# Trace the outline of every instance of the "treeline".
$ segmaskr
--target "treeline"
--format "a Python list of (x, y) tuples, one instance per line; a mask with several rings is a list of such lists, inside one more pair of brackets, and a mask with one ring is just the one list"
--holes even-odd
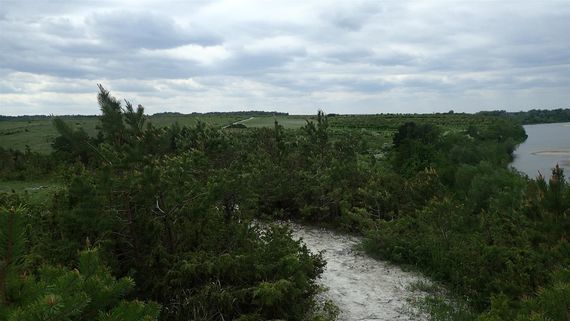
[(560, 108), (558, 109), (547, 110), (539, 109), (534, 109), (527, 111), (514, 112), (498, 111), (480, 112), (479, 114), (483, 115), (500, 116), (505, 116), (513, 119), (523, 124), (557, 123), (566, 122), (570, 122), (570, 109), (564, 109)]
[[(327, 311), (315, 314), (314, 294), (318, 291), (314, 281), (324, 266), (322, 259), (291, 239), (288, 230), (274, 226), (268, 230), (255, 226), (250, 219), (291, 219), (327, 225), (366, 236), (365, 248), (369, 253), (400, 263), (415, 266), (446, 286), (468, 305), (467, 312), (453, 308), (431, 317), (450, 320), (567, 320), (570, 295), (570, 245), (568, 241), (570, 194), (562, 169), (554, 169), (551, 177), (530, 179), (508, 168), (515, 147), (527, 137), (521, 125), (506, 117), (485, 117), (486, 123), (466, 122), (451, 129), (427, 122), (407, 122), (396, 127), (392, 146), (383, 157), (370, 149), (376, 139), (360, 130), (332, 131), (330, 122), (338, 121), (321, 113), (299, 130), (286, 130), (276, 122), (274, 128), (227, 130), (213, 128), (201, 123), (192, 127), (173, 126), (158, 129), (149, 123), (141, 107), (122, 106), (101, 87), (99, 102), (102, 112), (98, 136), (91, 137), (59, 120), (54, 121), (60, 135), (55, 141), (52, 159), (65, 166), (66, 189), (44, 204), (13, 211), (23, 201), (12, 195), (2, 211), (4, 217), (19, 211), (34, 225), (21, 233), (27, 246), (14, 275), (28, 275), (41, 280), (41, 266), (77, 267), (77, 252), (97, 251), (116, 283), (128, 277), (134, 281), (127, 297), (161, 304), (160, 320), (200, 320), (331, 319)], [(7, 290), (3, 313), (13, 314), (31, 301)], [(115, 301), (98, 309), (101, 316), (120, 308)], [(19, 277), (6, 277), (3, 285), (12, 292)], [(156, 305), (149, 303), (149, 318), (154, 318)]]
[[(12, 116), (0, 115), (0, 121), (8, 121), (17, 120), (24, 121), (45, 120), (50, 120), (55, 116), (51, 115), (30, 115)], [(64, 115), (66, 116), (61, 116), (59, 117), (66, 118), (73, 118), (77, 119), (82, 118), (91, 118), (98, 117), (95, 115)]]
[(33, 179), (39, 177), (43, 178), (52, 174), (59, 167), (57, 160), (49, 155), (44, 155), (33, 152), (29, 149), (22, 151), (10, 149), (5, 149), (0, 146), (0, 179), (9, 181)]
[(177, 112), (163, 112), (155, 113), (151, 116), (173, 116), (194, 115), (198, 115), (221, 116), (229, 115), (252, 116), (287, 116), (290, 114), (285, 112), (269, 111), (261, 111), (252, 110), (248, 111), (239, 111), (217, 112), (193, 112), (188, 114)]
[(493, 124), (498, 115), (477, 115), (462, 113), (435, 113), (431, 114), (388, 114), (366, 115), (337, 115), (329, 119), (331, 127), (337, 128), (360, 129), (366, 129), (384, 131), (394, 131), (407, 122), (413, 122), (417, 124), (428, 124), (437, 126), (443, 129), (464, 129), (471, 125), (481, 127), (485, 127), (490, 124)]
[[(151, 116), (176, 116), (195, 115), (218, 116), (237, 115), (250, 117), (251, 116), (287, 116), (290, 114), (285, 112), (271, 111), (260, 111), (252, 110), (250, 111), (220, 112), (194, 112), (190, 113), (170, 112), (161, 112), (152, 114)], [(0, 121), (4, 121), (19, 120), (23, 121), (44, 120), (49, 120), (53, 118), (53, 115), (26, 115), (14, 116), (0, 115)], [(58, 116), (61, 118), (76, 118), (74, 119), (83, 118), (89, 118), (98, 117), (95, 115), (65, 115), (63, 116)]]

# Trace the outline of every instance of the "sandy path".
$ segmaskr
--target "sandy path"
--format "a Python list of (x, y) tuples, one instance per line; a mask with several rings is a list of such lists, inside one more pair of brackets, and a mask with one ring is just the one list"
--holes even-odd
[(253, 116), (247, 119), (242, 120), (234, 122), (231, 124), (223, 126), (222, 129), (228, 128), (229, 126), (238, 124), (249, 121), (250, 120), (255, 118)]
[(422, 276), (412, 273), (403, 271), (397, 266), (381, 261), (375, 260), (354, 249), (359, 242), (358, 238), (339, 234), (326, 230), (291, 224), (295, 238), (301, 238), (310, 250), (314, 252), (324, 251), (324, 257), (327, 262), (326, 268), (320, 280), (321, 284), (330, 289), (325, 295), (335, 303), (341, 310), (340, 319), (348, 321), (365, 320), (419, 320), (404, 312), (411, 308), (407, 304), (407, 299), (419, 294), (408, 291), (407, 286), (416, 281), (423, 280)]

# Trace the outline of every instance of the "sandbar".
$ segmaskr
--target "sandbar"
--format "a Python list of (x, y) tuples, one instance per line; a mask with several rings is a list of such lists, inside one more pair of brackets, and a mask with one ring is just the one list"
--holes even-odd
[(570, 156), (570, 150), (553, 150), (549, 151), (540, 151), (534, 152), (531, 154), (535, 155), (554, 156)]

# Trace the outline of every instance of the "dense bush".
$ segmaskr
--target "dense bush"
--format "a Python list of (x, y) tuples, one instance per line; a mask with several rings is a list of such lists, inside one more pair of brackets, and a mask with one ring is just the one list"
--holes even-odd
[[(530, 180), (506, 168), (514, 148), (513, 143), (525, 138), (524, 133), (513, 127), (505, 125), (502, 121), (495, 126), (489, 126), (484, 132), (470, 129), (470, 138), (455, 135), (441, 136), (437, 156), (426, 156), (419, 148), (401, 149), (402, 144), (428, 144), (419, 136), (408, 135), (412, 141), (402, 140), (395, 141), (394, 154), (396, 159), (404, 154), (406, 159), (411, 154), (429, 162), (432, 173), (441, 173), (440, 181), (443, 185), (443, 196), (434, 194), (425, 205), (417, 203), (406, 211), (399, 211), (396, 219), (380, 221), (375, 230), (369, 231), (365, 246), (370, 253), (401, 263), (415, 265), (468, 300), (477, 311), (484, 311), (492, 306), (490, 314), (485, 314), (484, 320), (514, 320), (516, 315), (523, 315), (526, 308), (525, 298), (531, 297), (553, 278), (552, 274), (559, 269), (567, 269), (570, 264), (570, 245), (567, 234), (570, 229), (570, 193), (562, 169), (556, 167), (548, 181), (541, 177), (536, 180)], [(554, 309), (567, 309), (567, 303), (556, 301)], [(405, 175), (415, 172), (403, 167), (395, 167)], [(496, 312), (499, 298), (502, 303), (502, 312)], [(558, 287), (568, 287), (566, 283), (558, 281)], [(565, 292), (553, 291), (554, 295), (560, 295)], [(408, 134), (410, 126), (403, 128)]]
[[(80, 130), (72, 130), (58, 119), (54, 123), (61, 135), (56, 140), (50, 161), (66, 164), (65, 187), (48, 202), (30, 208), (29, 215), (34, 221), (28, 256), (34, 265), (67, 266), (59, 269), (63, 275), (76, 265), (76, 255), (89, 243), (96, 247), (115, 278), (132, 278), (136, 284), (130, 297), (161, 303), (160, 320), (209, 320), (324, 319), (310, 311), (315, 309), (314, 295), (318, 290), (315, 281), (324, 266), (322, 259), (294, 240), (287, 229), (269, 225), (258, 226), (253, 219), (292, 219), (317, 223), (366, 235), (365, 248), (374, 255), (417, 267), (444, 284), (485, 320), (557, 318), (567, 306), (567, 272), (570, 256), (568, 239), (570, 194), (562, 169), (555, 168), (551, 177), (530, 180), (507, 168), (517, 144), (527, 138), (521, 125), (502, 115), (444, 114), (400, 116), (338, 116), (330, 119), (322, 112), (299, 130), (286, 130), (276, 122), (274, 128), (215, 129), (199, 122), (195, 127), (177, 126), (158, 128), (149, 123), (141, 107), (124, 106), (101, 87), (99, 102), (103, 114), (97, 137), (90, 137)], [(386, 129), (394, 131), (392, 146), (382, 146)], [(14, 151), (0, 155), (12, 159)], [(475, 318), (475, 314), (467, 314), (464, 319)]]
[[(121, 320), (125, 321), (156, 320), (161, 309), (156, 303), (145, 303), (138, 301), (122, 301), (134, 288), (134, 281), (126, 276), (116, 280), (102, 263), (97, 250), (89, 249), (81, 252), (77, 269), (71, 270), (60, 266), (46, 265), (35, 267), (29, 263), (33, 261), (28, 234), (34, 232), (30, 230), (31, 221), (25, 208), (12, 206), (8, 207), (0, 207), (0, 274), (0, 319), (12, 321), (79, 320), (98, 320), (102, 321)], [(7, 204), (12, 203), (7, 199), (2, 200)]]
[(5, 149), (0, 146), (0, 181), (35, 179), (51, 174), (57, 167), (57, 163), (52, 157), (34, 152), (28, 149), (24, 152), (17, 150)]
[[(56, 139), (54, 157), (73, 165), (74, 171), (66, 176), (66, 188), (56, 194), (51, 202), (33, 208), (28, 214), (34, 222), (29, 256), (37, 263), (68, 268), (40, 269), (38, 282), (45, 284), (44, 278), (51, 277), (57, 289), (59, 279), (73, 277), (68, 269), (75, 267), (75, 254), (83, 249), (86, 243), (96, 246), (113, 274), (118, 277), (121, 291), (133, 288), (132, 296), (141, 300), (154, 300), (162, 305), (160, 319), (165, 320), (260, 320), (275, 319), (302, 320), (320, 317), (311, 312), (315, 307), (314, 295), (319, 291), (315, 281), (325, 265), (320, 255), (310, 253), (299, 241), (293, 241), (288, 228), (273, 226), (259, 227), (251, 221), (254, 201), (245, 186), (249, 178), (244, 172), (249, 156), (236, 144), (237, 138), (201, 124), (193, 128), (173, 127), (158, 129), (147, 123), (141, 107), (136, 110), (129, 104), (123, 109), (118, 101), (102, 88), (98, 98), (103, 113), (98, 139), (92, 139), (56, 120), (56, 127), (62, 135)], [(69, 295), (79, 295), (77, 305), (67, 305), (65, 296), (54, 298), (56, 307), (62, 301), (61, 318), (80, 320), (99, 317), (103, 320), (132, 320), (119, 314), (125, 309), (135, 314), (138, 308), (133, 303), (97, 314), (87, 305), (94, 300), (90, 293), (82, 294), (82, 278), (74, 281), (75, 290)], [(23, 293), (24, 305), (43, 298), (40, 294)], [(102, 286), (111, 289), (114, 285), (110, 283)], [(24, 311), (15, 314), (22, 318)]]

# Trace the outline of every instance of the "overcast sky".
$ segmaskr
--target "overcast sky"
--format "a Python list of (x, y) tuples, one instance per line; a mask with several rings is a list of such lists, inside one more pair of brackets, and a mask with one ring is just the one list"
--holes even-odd
[(98, 114), (96, 83), (101, 83), (116, 96), (145, 106), (147, 113), (166, 111), (191, 112), (248, 110), (276, 110), (299, 114), (313, 114), (320, 108), (329, 113), (437, 112), (450, 110), (470, 112), (495, 109), (517, 110), (570, 107), (570, 0), (431, 1), (298, 1), (173, 1), (35, 0), (0, 0), (0, 114)]

